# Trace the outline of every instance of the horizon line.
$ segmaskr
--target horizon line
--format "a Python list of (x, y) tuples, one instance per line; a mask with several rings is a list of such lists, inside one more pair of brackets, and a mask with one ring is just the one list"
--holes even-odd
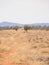
[(49, 22), (39, 22), (27, 23), (22, 23), (10, 21), (0, 21), (0, 23), (5, 23), (3, 22), (7, 23), (5, 22), (9, 23), (13, 23), (22, 24), (33, 24), (44, 23), (49, 23)]

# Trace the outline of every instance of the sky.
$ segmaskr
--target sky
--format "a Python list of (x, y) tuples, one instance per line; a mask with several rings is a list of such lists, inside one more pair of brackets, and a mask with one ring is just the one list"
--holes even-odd
[(0, 0), (0, 22), (6, 21), (11, 22), (13, 22), (25, 24), (38, 23), (43, 23), (41, 22), (45, 23), (49, 22), (49, 0)]

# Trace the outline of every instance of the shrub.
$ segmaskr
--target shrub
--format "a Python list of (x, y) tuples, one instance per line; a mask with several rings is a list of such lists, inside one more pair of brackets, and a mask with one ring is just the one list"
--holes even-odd
[(17, 26), (16, 26), (12, 29), (17, 30), (20, 28)]
[(24, 31), (25, 29), (26, 31), (31, 29), (31, 26), (25, 25), (24, 27)]

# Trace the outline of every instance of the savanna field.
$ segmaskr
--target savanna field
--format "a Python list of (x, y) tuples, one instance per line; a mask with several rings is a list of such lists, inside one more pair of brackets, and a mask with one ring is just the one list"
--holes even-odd
[(18, 29), (20, 30), (15, 31), (17, 30), (0, 30), (0, 65), (49, 65), (49, 31), (43, 30), (30, 30), (24, 31), (26, 30), (22, 30)]

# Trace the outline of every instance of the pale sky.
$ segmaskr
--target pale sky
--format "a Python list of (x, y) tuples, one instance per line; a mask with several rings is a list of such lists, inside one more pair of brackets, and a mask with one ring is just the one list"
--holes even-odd
[(6, 21), (10, 22), (23, 23), (21, 24), (26, 23), (30, 24), (33, 23), (39, 23), (44, 22), (42, 23), (46, 22), (44, 23), (49, 22), (49, 0), (0, 0), (0, 22)]

